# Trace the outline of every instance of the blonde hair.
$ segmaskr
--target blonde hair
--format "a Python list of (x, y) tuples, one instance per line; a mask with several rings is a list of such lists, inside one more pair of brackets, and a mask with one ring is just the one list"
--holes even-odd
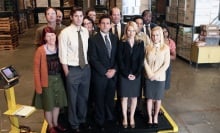
[[(122, 41), (124, 41), (128, 40), (127, 31), (129, 26), (133, 27), (137, 35), (138, 31), (138, 27), (137, 24), (133, 21), (129, 21), (126, 25), (124, 29), (124, 34), (122, 38)], [(135, 36), (135, 40), (137, 40), (136, 35)]]
[[(152, 27), (151, 34), (156, 31), (159, 31), (160, 37), (160, 45), (162, 49), (165, 45), (166, 45), (164, 40), (163, 29), (159, 26), (155, 26), (153, 29)], [(152, 45), (153, 43), (151, 38), (151, 40)]]

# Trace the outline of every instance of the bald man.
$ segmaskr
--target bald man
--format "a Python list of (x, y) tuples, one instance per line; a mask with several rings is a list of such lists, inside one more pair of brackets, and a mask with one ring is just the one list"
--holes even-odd
[[(113, 7), (110, 11), (111, 25), (112, 27), (110, 31), (111, 32), (116, 35), (118, 36), (119, 40), (120, 40), (124, 33), (124, 30), (125, 24), (121, 23), (121, 12), (119, 8), (117, 7)], [(117, 26), (117, 30), (116, 28)]]

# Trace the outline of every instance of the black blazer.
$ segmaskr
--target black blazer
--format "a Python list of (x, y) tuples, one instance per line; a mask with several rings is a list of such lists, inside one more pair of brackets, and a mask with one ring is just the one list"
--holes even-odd
[(133, 47), (134, 48), (131, 48), (129, 42), (125, 41), (121, 41), (118, 47), (118, 60), (119, 74), (126, 78), (127, 78), (129, 74), (132, 74), (136, 76), (136, 77), (140, 75), (142, 71), (141, 71), (143, 67), (144, 57), (144, 42), (140, 40), (136, 41)]
[(109, 35), (111, 43), (112, 48), (111, 51), (111, 58), (109, 58), (107, 49), (105, 45), (105, 42), (100, 32), (97, 33), (97, 34), (92, 37), (89, 38), (88, 51), (88, 56), (89, 62), (93, 70), (92, 70), (94, 75), (95, 74), (94, 76), (104, 76), (108, 69), (116, 69), (117, 72), (117, 63), (116, 59), (117, 49), (118, 38), (114, 35), (111, 33), (109, 33)]
[[(121, 23), (121, 33), (120, 40), (124, 34), (124, 30), (126, 25), (127, 24)], [(112, 32), (112, 27), (110, 30), (111, 34)]]

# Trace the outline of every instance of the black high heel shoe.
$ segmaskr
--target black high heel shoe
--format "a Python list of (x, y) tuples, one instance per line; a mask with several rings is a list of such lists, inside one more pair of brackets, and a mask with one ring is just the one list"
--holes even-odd
[(135, 127), (135, 122), (134, 124), (130, 124), (131, 128), (134, 129)]
[(147, 128), (152, 128), (153, 126), (153, 124), (151, 123), (147, 123)]
[(122, 124), (123, 128), (126, 128), (124, 129), (128, 128), (128, 124)]
[(158, 123), (154, 123), (153, 126), (154, 128), (158, 128)]

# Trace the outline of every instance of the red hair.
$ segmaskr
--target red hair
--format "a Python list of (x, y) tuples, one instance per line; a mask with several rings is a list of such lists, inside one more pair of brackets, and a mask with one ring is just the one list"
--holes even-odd
[[(46, 33), (54, 33), (56, 35), (56, 33), (54, 29), (48, 26), (46, 27), (42, 30), (42, 37), (41, 44), (46, 44), (47, 43), (45, 39)], [(56, 38), (56, 46), (58, 43), (57, 35)]]

